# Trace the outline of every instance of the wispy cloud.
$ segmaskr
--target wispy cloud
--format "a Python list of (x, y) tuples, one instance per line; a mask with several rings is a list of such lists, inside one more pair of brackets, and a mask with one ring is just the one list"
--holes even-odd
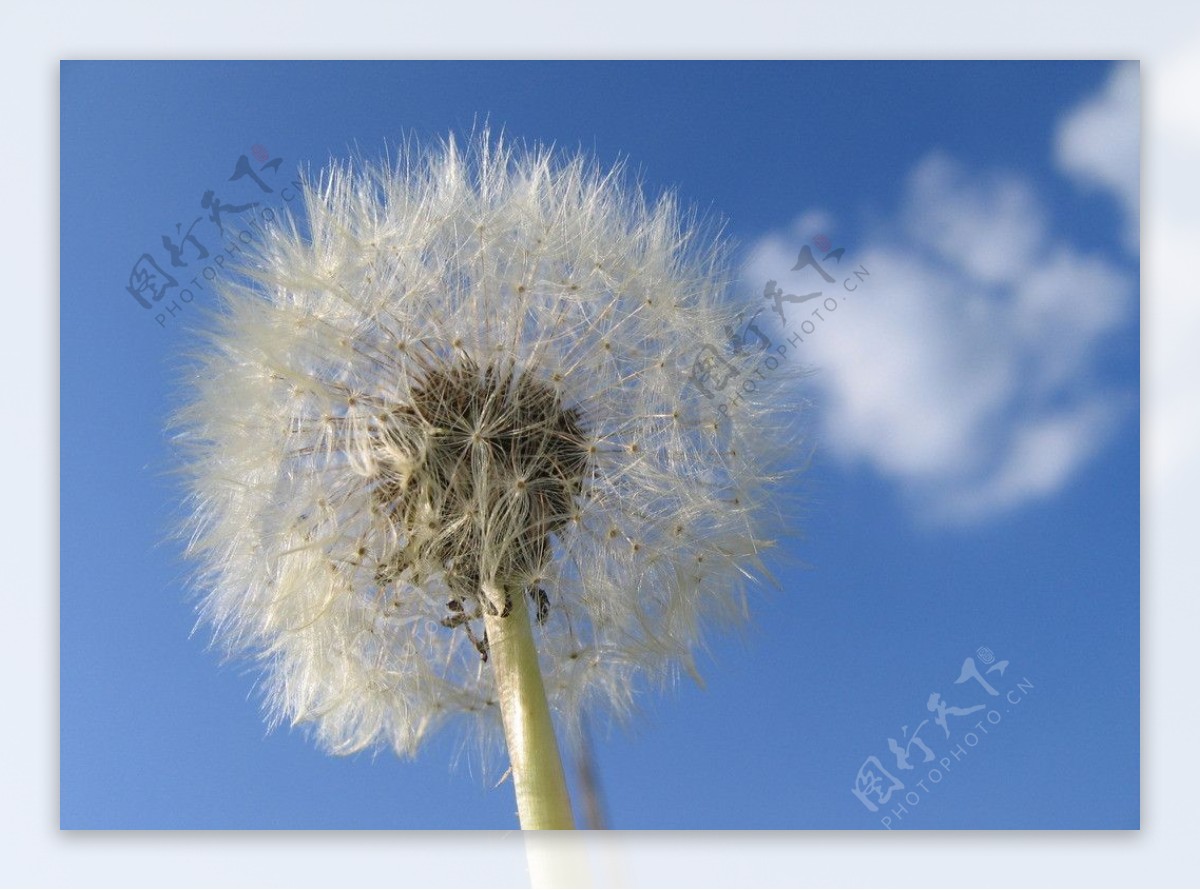
[[(851, 255), (872, 272), (868, 291), (846, 303), (845, 312), (806, 338), (796, 357), (814, 366), (826, 449), (851, 465), (864, 465), (897, 483), (924, 520), (974, 523), (1059, 492), (1101, 448), (1122, 416), (1127, 416), (1134, 393), (1104, 387), (1095, 372), (1102, 349), (1136, 312), (1136, 280), (1107, 256), (1084, 252), (1056, 231), (1033, 182), (1021, 175), (977, 171), (943, 153), (931, 153), (910, 172), (900, 209)], [(819, 211), (808, 211), (784, 232), (768, 233), (753, 246), (745, 272), (752, 281), (777, 280), (782, 287), (804, 287), (793, 267), (798, 249), (829, 220)]]
[(1099, 93), (1070, 112), (1059, 125), (1055, 145), (1056, 161), (1063, 172), (1083, 186), (1108, 190), (1118, 202), (1125, 217), (1125, 241), (1130, 248), (1136, 250), (1138, 244), (1140, 181), (1140, 85), (1139, 66), (1135, 61), (1116, 65), (1106, 85)]

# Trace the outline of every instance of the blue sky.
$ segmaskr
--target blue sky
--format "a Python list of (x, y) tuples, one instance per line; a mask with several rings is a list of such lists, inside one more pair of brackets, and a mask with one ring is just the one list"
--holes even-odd
[[(514, 828), (512, 788), (486, 781), (451, 729), (411, 762), (384, 752), (338, 760), (319, 753), (299, 731), (266, 732), (247, 665), (221, 664), (195, 620), (179, 546), (169, 535), (179, 498), (163, 423), (179, 396), (178, 365), (212, 293), (192, 241), (182, 254), (198, 284), (176, 315), (141, 306), (125, 285), (143, 253), (188, 286), (162, 245), (190, 231), (211, 250), (220, 239), (201, 202), (209, 190), (225, 204), (286, 205), (294, 170), (357, 151), (374, 155), (401, 138), (465, 134), (483, 120), (513, 136), (591, 151), (606, 165), (624, 158), (652, 192), (666, 189), (726, 220), (744, 266), (738, 293), (757, 309), (773, 343), (795, 335), (805, 318), (798, 306), (781, 321), (761, 298), (768, 279), (789, 294), (842, 286), (842, 270), (865, 267), (871, 275), (788, 356), (811, 366), (816, 449), (801, 537), (787, 543), (779, 590), (760, 593), (747, 631), (717, 640), (701, 667), (707, 684), (643, 696), (641, 717), (626, 729), (595, 719), (594, 751), (610, 825), (621, 828), (844, 828), (966, 828), (1136, 828), (1139, 823), (1139, 363), (1136, 68), (1105, 63), (102, 63), (68, 62), (61, 69), (61, 823), (64, 828)], [(901, 787), (873, 811), (852, 791), (872, 756)], [(844, 246), (834, 287), (791, 267), (805, 244), (821, 254)], [(935, 757), (910, 746), (914, 770), (900, 770), (888, 745), (927, 720), (919, 735)], [(935, 692), (950, 707), (988, 707), (937, 727), (926, 704)], [(271, 192), (232, 174), (244, 154)], [(968, 657), (998, 695), (959, 678)]]

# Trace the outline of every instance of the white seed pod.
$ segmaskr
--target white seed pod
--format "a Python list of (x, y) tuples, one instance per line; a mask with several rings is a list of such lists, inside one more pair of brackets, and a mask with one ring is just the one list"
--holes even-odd
[(227, 651), (259, 658), (272, 719), (310, 725), (322, 747), (339, 754), (385, 744), (407, 755), (446, 718), (468, 712), (485, 735), (500, 727), (481, 616), (527, 596), (549, 702), (569, 731), (589, 704), (627, 714), (637, 672), (660, 678), (680, 664), (690, 670), (706, 626), (744, 619), (746, 586), (764, 571), (759, 557), (777, 535), (779, 468), (797, 455), (795, 390), (751, 377), (762, 356), (726, 349), (738, 307), (729, 300), (728, 248), (666, 197), (652, 204), (619, 173), (542, 149), (515, 149), (482, 134), (464, 154), (452, 141), (425, 152), (409, 149), (395, 165), (336, 166), (303, 188), (304, 218), (267, 230), (257, 252), (223, 289), (221, 308), (191, 377), (192, 397), (177, 417), (190, 493), (189, 553), (200, 562), (201, 616)]

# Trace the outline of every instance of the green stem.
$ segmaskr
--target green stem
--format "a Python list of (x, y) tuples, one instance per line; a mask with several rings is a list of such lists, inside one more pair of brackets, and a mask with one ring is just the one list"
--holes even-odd
[[(494, 671), (522, 829), (573, 829), (574, 825), (564, 772), (547, 702), (524, 594), (519, 592), (510, 595), (511, 609), (505, 617), (484, 614), (490, 658)], [(485, 589), (483, 593), (493, 603), (504, 602), (502, 592)]]

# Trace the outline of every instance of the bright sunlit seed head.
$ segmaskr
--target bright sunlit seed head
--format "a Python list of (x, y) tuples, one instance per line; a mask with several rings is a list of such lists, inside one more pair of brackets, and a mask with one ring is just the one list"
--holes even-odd
[[(340, 754), (383, 743), (407, 755), (447, 717), (469, 713), (484, 732), (499, 725), (483, 620), (526, 598), (551, 705), (571, 730), (586, 705), (627, 712), (637, 672), (653, 676), (692, 660), (707, 624), (744, 618), (744, 586), (757, 575), (776, 520), (778, 469), (800, 446), (788, 438), (799, 406), (755, 369), (762, 356), (726, 350), (738, 308), (729, 301), (725, 246), (681, 215), (670, 197), (651, 203), (619, 174), (539, 149), (517, 150), (482, 135), (465, 154), (452, 142), (428, 152), (408, 151), (395, 166), (338, 166), (304, 189), (305, 220), (268, 231), (258, 253), (224, 289), (222, 310), (192, 380), (193, 396), (178, 418), (190, 484), (190, 553), (199, 561), (203, 616), (227, 650), (258, 657), (272, 717), (310, 725), (323, 746)], [(698, 386), (691, 375), (703, 355), (718, 355), (727, 387)]]

